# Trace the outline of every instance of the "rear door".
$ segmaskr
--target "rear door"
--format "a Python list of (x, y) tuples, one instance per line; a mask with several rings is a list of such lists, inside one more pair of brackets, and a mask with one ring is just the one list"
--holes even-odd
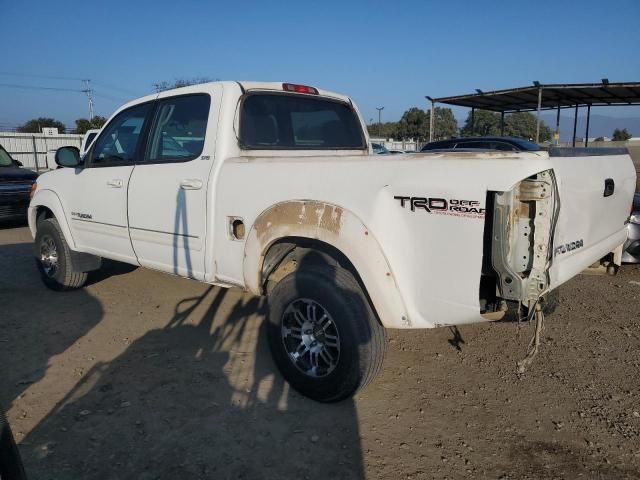
[(552, 285), (556, 285), (565, 281), (616, 248), (624, 242), (626, 237), (626, 223), (636, 183), (636, 173), (632, 162), (626, 151), (611, 149), (551, 149), (550, 156), (557, 180), (561, 205), (554, 240), (553, 262), (550, 270)]
[(175, 95), (175, 91), (159, 95), (143, 158), (134, 168), (129, 187), (129, 228), (132, 245), (141, 265), (151, 268), (197, 279), (204, 279), (205, 267), (204, 263), (208, 181), (214, 158), (214, 138), (205, 138), (207, 126), (211, 122), (211, 130), (215, 132), (215, 122), (210, 119), (215, 99), (204, 93)]

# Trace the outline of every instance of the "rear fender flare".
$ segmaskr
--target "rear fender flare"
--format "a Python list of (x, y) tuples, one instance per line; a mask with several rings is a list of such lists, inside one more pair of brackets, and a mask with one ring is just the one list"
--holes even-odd
[(247, 289), (256, 294), (262, 294), (262, 269), (266, 253), (276, 241), (290, 237), (300, 237), (318, 240), (330, 245), (340, 251), (354, 266), (364, 285), (382, 324), (390, 328), (406, 328), (412, 326), (393, 272), (381, 247), (372, 233), (355, 214), (341, 207), (329, 203), (309, 200), (295, 200), (276, 204), (263, 211), (254, 222), (247, 237), (243, 270), (245, 285)]

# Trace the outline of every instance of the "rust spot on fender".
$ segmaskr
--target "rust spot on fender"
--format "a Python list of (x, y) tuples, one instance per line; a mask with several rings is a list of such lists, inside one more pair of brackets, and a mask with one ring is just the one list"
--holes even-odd
[(254, 227), (259, 241), (262, 245), (268, 240), (270, 230), (279, 227), (290, 227), (293, 233), (297, 230), (324, 230), (339, 236), (342, 225), (343, 208), (326, 203), (315, 201), (293, 201), (275, 205), (256, 220)]

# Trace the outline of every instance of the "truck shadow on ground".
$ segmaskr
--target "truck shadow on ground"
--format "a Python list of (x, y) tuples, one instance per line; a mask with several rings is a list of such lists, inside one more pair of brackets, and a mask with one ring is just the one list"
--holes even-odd
[(357, 413), (352, 400), (330, 405), (316, 403), (292, 391), (275, 370), (264, 339), (266, 304), (263, 299), (209, 286), (202, 295), (184, 299), (177, 304), (173, 315), (163, 328), (151, 330), (129, 346), (125, 352), (111, 362), (96, 364), (37, 427), (24, 440), (23, 454), (32, 478), (239, 478), (360, 478), (364, 477)]
[(103, 259), (100, 269), (90, 272), (89, 273), (85, 287), (98, 283), (108, 278), (126, 274), (133, 272), (140, 267), (133, 265), (120, 262)]
[[(86, 335), (103, 317), (103, 309), (99, 301), (87, 292), (82, 290), (60, 294), (48, 290), (41, 281), (34, 262), (33, 244), (16, 244), (0, 245), (0, 351), (0, 404), (7, 408), (32, 384), (44, 378), (49, 367), (50, 358), (64, 352), (79, 339)], [(11, 368), (19, 364), (21, 368)]]

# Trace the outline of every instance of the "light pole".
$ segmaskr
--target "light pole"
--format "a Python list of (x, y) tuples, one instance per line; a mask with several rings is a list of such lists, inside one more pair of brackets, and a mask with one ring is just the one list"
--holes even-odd
[(384, 106), (382, 107), (376, 107), (376, 110), (378, 110), (378, 135), (381, 135), (381, 114), (385, 107)]

